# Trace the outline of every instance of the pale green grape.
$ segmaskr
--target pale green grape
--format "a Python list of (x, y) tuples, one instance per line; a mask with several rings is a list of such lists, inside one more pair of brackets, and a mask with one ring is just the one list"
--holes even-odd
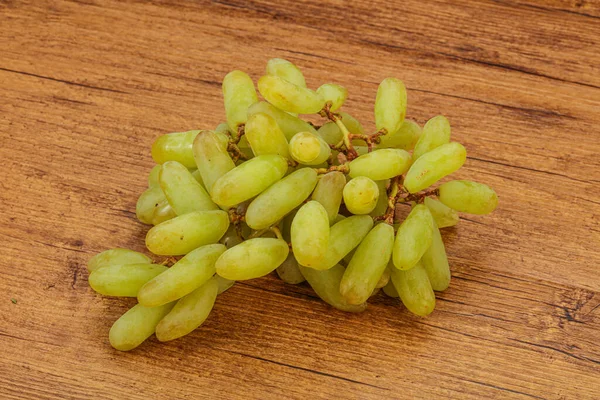
[(302, 168), (292, 173), (269, 187), (265, 190), (252, 201), (248, 207), (245, 216), (245, 221), (252, 229), (259, 230), (267, 228), (280, 220), (309, 197), (317, 182), (317, 174), (315, 170), (311, 168)]
[(274, 118), (264, 113), (257, 113), (250, 116), (245, 126), (245, 137), (249, 143), (254, 155), (273, 154), (277, 154), (285, 158), (289, 158), (288, 142), (285, 136), (277, 124)]
[(350, 177), (354, 178), (358, 176), (365, 176), (375, 181), (388, 179), (402, 174), (408, 170), (411, 164), (411, 155), (404, 150), (398, 149), (381, 149), (362, 155), (350, 162)]
[(396, 268), (402, 270), (407, 270), (411, 268), (420, 260), (422, 256), (431, 244), (433, 236), (433, 230), (435, 223), (429, 210), (424, 204), (417, 204), (411, 211), (404, 222), (400, 226), (397, 232), (393, 252), (393, 260)]
[(161, 223), (171, 219), (177, 216), (177, 215), (167, 200), (167, 198), (158, 204), (154, 211), (152, 219), (152, 224), (157, 225)]
[(310, 268), (304, 267), (300, 265), (299, 268), (302, 274), (312, 288), (319, 297), (328, 304), (339, 310), (349, 312), (361, 312), (366, 309), (367, 303), (356, 305), (349, 304), (340, 293), (339, 288), (345, 270), (343, 266), (336, 264), (329, 269), (320, 271)]
[(190, 293), (208, 281), (215, 273), (215, 263), (217, 259), (227, 248), (221, 244), (212, 244), (200, 247), (190, 252), (171, 267), (159, 275), (147, 282), (139, 291), (137, 295), (139, 304), (149, 307), (156, 307), (176, 300)]
[(160, 185), (158, 180), (160, 169), (161, 169), (161, 165), (155, 165), (151, 170), (148, 177), (148, 186), (149, 188)]
[(413, 149), (418, 140), (421, 135), (421, 128), (417, 123), (411, 120), (404, 120), (399, 130), (392, 132), (388, 132), (386, 135), (380, 136), (380, 143), (376, 146), (379, 148), (397, 148), (407, 150)]
[(90, 259), (87, 264), (87, 268), (90, 272), (103, 267), (113, 265), (139, 264), (146, 263), (152, 263), (151, 258), (141, 253), (132, 250), (121, 248), (117, 248), (113, 249), (110, 249), (97, 254)]
[(293, 136), (289, 143), (289, 152), (292, 158), (301, 164), (315, 166), (325, 162), (331, 154), (331, 150), (328, 144), (318, 135), (310, 132), (300, 132)]
[(286, 159), (278, 155), (261, 155), (245, 162), (231, 170), (219, 178), (213, 185), (211, 195), (213, 201), (220, 206), (228, 208), (247, 200), (259, 194), (273, 184), (281, 179), (286, 173), (288, 169), (288, 165)]
[(111, 296), (136, 297), (140, 289), (145, 283), (167, 270), (167, 266), (145, 263), (131, 264), (121, 265), (115, 264), (96, 269), (90, 273), (88, 280), (90, 286), (97, 292), (104, 295)]
[(333, 224), (337, 217), (343, 194), (343, 189), (346, 184), (346, 180), (344, 174), (338, 171), (334, 171), (320, 176), (320, 178), (312, 194), (311, 199), (320, 203), (325, 209), (329, 219), (329, 223)]
[(227, 74), (223, 79), (222, 86), (225, 110), (227, 118), (227, 123), (231, 132), (237, 137), (238, 126), (245, 123), (247, 119), (247, 110), (249, 106), (257, 102), (258, 99), (254, 85), (251, 78), (245, 73), (239, 70), (235, 70)]
[(162, 164), (167, 161), (177, 161), (179, 162), (188, 168), (195, 168), (196, 166), (193, 155), (192, 146), (194, 140), (200, 131), (196, 130), (192, 130), (192, 131), (172, 133), (160, 136), (153, 144), (151, 151), (152, 157), (157, 164)]
[(368, 153), (369, 153), (368, 147), (366, 146), (357, 145), (353, 145), (354, 149), (357, 153), (360, 156), (364, 155)]
[(265, 99), (276, 107), (282, 110), (294, 113), (303, 114), (310, 114), (317, 113), (323, 108), (325, 101), (321, 95), (314, 91), (294, 84), (282, 78), (272, 75), (265, 75), (258, 80), (258, 90)]
[(305, 280), (304, 276), (300, 273), (298, 262), (294, 256), (294, 254), (290, 253), (284, 262), (278, 267), (277, 267), (276, 271), (281, 280), (289, 284), (298, 284), (304, 282)]
[(221, 239), (220, 242), (228, 248), (234, 247), (235, 246), (243, 241), (243, 239), (239, 237), (238, 233), (235, 227), (235, 225), (231, 224), (226, 232)]
[(367, 300), (375, 289), (387, 266), (391, 256), (394, 243), (394, 228), (386, 223), (380, 223), (373, 228), (360, 244), (346, 269), (340, 284), (340, 292), (349, 304), (361, 304), (367, 301)]
[(213, 132), (207, 131), (201, 131), (197, 136), (193, 144), (193, 155), (197, 167), (205, 187), (210, 195), (212, 192), (212, 187), (217, 180), (226, 173), (235, 168), (235, 165), (228, 153), (222, 146), (218, 138)]
[(174, 161), (164, 162), (159, 177), (160, 185), (169, 203), (177, 215), (181, 215), (193, 211), (201, 211), (214, 210), (219, 208), (211, 201), (210, 197), (203, 187), (199, 184), (186, 167), (179, 163)]
[(211, 211), (197, 211), (185, 214), (174, 218), (155, 226), (148, 231), (146, 238), (146, 246), (152, 253), (160, 255), (183, 255), (203, 245), (215, 243), (220, 239), (227, 230), (229, 226), (229, 217), (227, 212), (219, 210), (213, 210)]
[(358, 176), (358, 177), (351, 179), (345, 186), (343, 190), (343, 197), (346, 207), (351, 213), (359, 215), (362, 214), (368, 214), (372, 212), (377, 204), (379, 196), (379, 190), (376, 182), (364, 176)]
[(448, 119), (440, 115), (430, 119), (424, 126), (422, 133), (415, 146), (413, 154), (413, 158), (416, 160), (424, 154), (442, 145), (450, 142), (451, 129)]
[(373, 221), (371, 217), (367, 215), (355, 215), (342, 220), (333, 225), (330, 229), (329, 245), (325, 256), (316, 264), (312, 267), (319, 270), (329, 269), (338, 263), (352, 250), (357, 247), (373, 226)]
[(266, 68), (266, 75), (272, 75), (277, 76), (300, 87), (306, 87), (305, 79), (302, 73), (298, 67), (292, 63), (284, 59), (278, 58), (273, 58), (268, 60)]
[(318, 202), (313, 200), (303, 205), (296, 214), (291, 225), (291, 239), (293, 251), (295, 257), (301, 265), (311, 267), (319, 262), (319, 260), (325, 256), (328, 247), (330, 232), (329, 220), (326, 209)]
[(394, 132), (399, 130), (404, 120), (406, 111), (407, 97), (406, 89), (404, 83), (398, 79), (394, 78), (386, 78), (379, 85), (375, 102), (375, 118), (377, 130), (385, 129), (390, 133)]
[[(319, 134), (328, 144), (335, 145), (339, 144), (343, 139), (343, 135), (339, 128), (335, 122), (329, 121), (320, 127), (318, 131)], [(340, 114), (342, 122), (351, 133), (356, 134), (364, 134), (364, 130), (360, 122), (353, 117), (349, 114), (342, 112)]]
[(216, 263), (216, 270), (217, 274), (225, 278), (238, 281), (257, 278), (268, 274), (273, 271), (284, 262), (289, 253), (289, 248), (286, 242), (280, 239), (266, 238), (254, 238), (245, 241), (238, 245), (224, 252), (219, 258)]
[(190, 333), (201, 325), (208, 317), (214, 305), (218, 293), (219, 285), (217, 278), (212, 278), (179, 300), (172, 309), (156, 326), (155, 332), (158, 340), (162, 342), (173, 340), (186, 335)]
[(388, 206), (387, 186), (390, 180), (381, 180), (376, 182), (379, 192), (379, 196), (375, 208), (371, 211), (369, 215), (373, 217), (381, 216), (385, 214), (387, 210)]
[(284, 134), (288, 141), (297, 133), (306, 131), (316, 133), (316, 129), (309, 123), (301, 119), (287, 113), (264, 101), (262, 101), (252, 105), (248, 109), (248, 117), (256, 113), (261, 112), (269, 115), (274, 118), (277, 124)]
[(114, 348), (121, 351), (128, 351), (137, 347), (153, 334), (157, 325), (171, 310), (176, 303), (170, 303), (162, 306), (150, 308), (137, 304), (120, 317), (112, 326), (109, 333), (109, 341)]
[(329, 83), (327, 83), (322, 85), (317, 89), (317, 93), (321, 95), (324, 98), (325, 102), (331, 102), (331, 106), (330, 111), (336, 111), (341, 107), (345, 101), (348, 95), (348, 90), (344, 87), (340, 85)]
[(412, 268), (405, 271), (401, 271), (395, 268), (391, 269), (391, 280), (402, 302), (409, 311), (418, 316), (427, 316), (435, 309), (435, 296), (426, 272), (420, 261)]
[(222, 149), (225, 151), (228, 149), (228, 146), (230, 142), (230, 137), (225, 134), (218, 132), (214, 132), (215, 135)]
[(230, 288), (235, 284), (235, 281), (224, 278), (216, 274), (214, 276), (217, 281), (218, 285), (218, 294), (220, 294), (226, 291)]
[(199, 170), (198, 169), (194, 169), (191, 173), (195, 180), (206, 190), (206, 186), (205, 186), (201, 175)]
[(459, 217), (456, 211), (447, 206), (438, 200), (430, 197), (425, 197), (424, 203), (429, 209), (438, 228), (441, 228), (453, 226), (457, 224), (459, 220)]
[(475, 182), (464, 180), (454, 180), (440, 185), (439, 190), (439, 199), (442, 203), (451, 208), (460, 212), (483, 215), (488, 214), (495, 210), (498, 204), (498, 198), (496, 193), (487, 185)]
[(427, 188), (444, 177), (460, 169), (466, 160), (466, 150), (460, 143), (452, 142), (440, 146), (426, 153), (417, 159), (412, 165), (405, 176), (404, 185), (407, 190), (411, 193), (415, 193)]
[(221, 134), (226, 137), (231, 136), (232, 132), (231, 132), (227, 123), (221, 123), (215, 128), (214, 132), (217, 134)]
[(398, 293), (395, 288), (391, 279), (391, 271), (390, 273), (390, 278), (387, 284), (383, 287), (383, 291), (388, 297), (397, 298), (399, 297)]
[(381, 288), (385, 287), (388, 283), (390, 279), (390, 276), (389, 263), (392, 262), (390, 257), (389, 262), (381, 276), (375, 287), (377, 288)]
[(167, 200), (160, 186), (153, 186), (143, 192), (138, 199), (136, 205), (136, 215), (139, 221), (146, 224), (151, 224), (154, 216), (155, 210), (162, 204), (160, 203)]
[(433, 237), (431, 246), (426, 251), (423, 255), (421, 262), (426, 271), (433, 290), (438, 291), (443, 291), (447, 289), (450, 283), (451, 275), (445, 248), (441, 235), (438, 228), (434, 226), (433, 231)]
[[(245, 134), (240, 140), (238, 144), (237, 145), (243, 155), (244, 154), (246, 157), (246, 159), (250, 159), (254, 157), (255, 155), (250, 145), (246, 136)], [(237, 162), (242, 164), (245, 160), (241, 159)]]

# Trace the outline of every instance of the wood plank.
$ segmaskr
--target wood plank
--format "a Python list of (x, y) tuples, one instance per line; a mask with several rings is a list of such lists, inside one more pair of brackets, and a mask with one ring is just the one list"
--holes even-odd
[[(599, 79), (598, 26), (591, 7), (581, 16), (565, 2), (538, 3), (534, 0), (402, 2), (225, 1), (213, 2), (80, 0), (0, 3), (0, 158), (4, 161), (0, 184), (0, 237), (4, 243), (0, 266), (0, 397), (9, 399), (160, 398), (514, 398), (593, 399), (600, 398), (600, 283), (596, 266), (600, 261), (600, 189)], [(306, 285), (289, 286), (272, 276), (238, 284), (220, 297), (207, 323), (188, 337), (163, 345), (153, 338), (130, 354), (112, 350), (107, 336), (110, 326), (135, 300), (99, 297), (88, 287), (85, 263), (94, 253), (116, 246), (143, 251), (146, 228), (135, 220), (135, 201), (146, 186), (146, 175), (153, 164), (148, 150), (156, 136), (170, 131), (213, 127), (223, 120), (220, 80), (232, 68), (242, 68), (258, 79), (267, 59), (275, 55), (300, 64), (311, 87), (330, 80), (349, 87), (348, 110), (373, 130), (372, 105), (378, 82), (391, 74), (405, 80), (409, 89), (409, 115), (420, 123), (441, 112), (450, 118), (455, 139), (464, 143), (470, 153), (466, 166), (455, 176), (483, 181), (497, 189), (502, 203), (492, 216), (465, 216), (458, 227), (443, 230), (454, 278), (449, 290), (439, 295), (435, 314), (425, 319), (412, 316), (395, 300), (378, 295), (362, 315), (346, 315), (323, 304)]]

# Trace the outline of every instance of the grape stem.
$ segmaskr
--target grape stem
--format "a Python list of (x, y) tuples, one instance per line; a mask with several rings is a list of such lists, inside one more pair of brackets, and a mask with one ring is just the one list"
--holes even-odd
[(232, 141), (228, 143), (227, 151), (231, 154), (231, 155), (234, 162), (236, 162), (240, 159), (244, 160), (248, 160), (248, 157), (244, 154), (242, 152), (237, 145), (237, 144)]
[(418, 203), (423, 203), (425, 197), (436, 195), (434, 196), (439, 196), (439, 189), (435, 188), (437, 189), (432, 189), (424, 192), (411, 194), (404, 189), (404, 193), (401, 193), (399, 197), (395, 203), (404, 203), (414, 201)]
[(268, 229), (270, 230), (275, 234), (278, 239), (283, 240), (284, 240), (282, 234), (280, 230), (277, 226), (273, 226)]
[(325, 174), (330, 172), (337, 171), (347, 174), (349, 172), (349, 168), (348, 164), (343, 164), (341, 165), (333, 165), (328, 168), (314, 168), (318, 175), (319, 174)]
[(375, 217), (374, 220), (382, 220), (389, 225), (393, 225), (395, 216), (395, 207), (399, 192), (402, 178), (401, 176), (397, 176), (392, 179), (390, 186), (387, 192), (388, 196), (388, 206), (386, 212), (383, 216)]
[[(319, 114), (327, 118), (335, 123), (343, 134), (343, 144), (346, 149), (345, 153), (348, 160), (350, 161), (359, 156), (358, 155), (351, 142), (351, 134), (347, 128), (343, 123), (339, 114), (334, 113), (330, 110), (331, 106), (331, 102), (327, 102), (323, 108)], [(342, 143), (335, 146), (337, 147), (341, 147)]]

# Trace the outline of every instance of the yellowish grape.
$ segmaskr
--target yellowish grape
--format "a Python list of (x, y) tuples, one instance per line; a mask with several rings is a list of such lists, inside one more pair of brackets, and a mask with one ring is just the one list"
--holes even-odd
[(421, 262), (426, 271), (433, 290), (438, 291), (443, 291), (447, 289), (450, 283), (451, 275), (445, 248), (441, 235), (438, 228), (434, 226), (432, 244), (423, 255)]
[(329, 219), (329, 223), (333, 224), (338, 214), (343, 194), (343, 189), (346, 184), (346, 180), (344, 174), (338, 171), (334, 171), (320, 176), (320, 178), (312, 194), (311, 199), (320, 203), (325, 209)]
[(87, 264), (87, 268), (90, 272), (103, 267), (113, 265), (140, 264), (151, 264), (152, 262), (151, 258), (141, 253), (132, 250), (121, 248), (117, 248), (113, 249), (110, 249), (97, 254), (90, 259)]
[(354, 178), (358, 176), (365, 176), (375, 181), (388, 179), (402, 174), (408, 170), (411, 164), (411, 155), (404, 150), (398, 149), (381, 149), (362, 155), (350, 162), (350, 177)]
[(293, 251), (295, 257), (301, 265), (312, 267), (326, 254), (328, 246), (330, 233), (329, 220), (326, 210), (319, 202), (312, 200), (303, 205), (296, 214), (291, 225), (291, 239)]
[(387, 133), (387, 134), (380, 137), (380, 142), (377, 146), (377, 148), (395, 148), (407, 150), (413, 149), (418, 140), (421, 135), (421, 128), (415, 121), (409, 120), (405, 120), (397, 131)]
[(407, 270), (413, 267), (421, 258), (431, 244), (433, 236), (433, 230), (435, 226), (432, 215), (426, 206), (422, 204), (418, 204), (413, 208), (408, 216), (398, 229), (394, 245), (393, 254), (393, 261), (396, 268), (402, 270)]
[(111, 296), (136, 297), (140, 289), (145, 283), (167, 270), (166, 266), (154, 264), (141, 263), (139, 264), (129, 264), (123, 265), (115, 264), (96, 269), (90, 273), (88, 280), (90, 286), (97, 292), (104, 295)]
[(430, 197), (425, 197), (424, 203), (429, 209), (438, 228), (441, 228), (453, 226), (457, 224), (459, 220), (459, 217), (456, 211), (447, 206), (438, 200)]
[(270, 103), (282, 110), (294, 113), (305, 114), (310, 114), (317, 113), (323, 108), (325, 101), (321, 95), (314, 91), (294, 84), (282, 78), (272, 75), (265, 75), (258, 80), (258, 88), (262, 96)]
[(193, 156), (200, 175), (205, 187), (210, 195), (212, 192), (212, 188), (215, 182), (222, 176), (231, 170), (235, 168), (235, 164), (227, 152), (223, 147), (219, 139), (213, 132), (207, 131), (201, 131), (197, 136), (193, 143)]
[(289, 253), (289, 248), (286, 242), (280, 239), (266, 238), (254, 238), (245, 241), (238, 245), (224, 252), (219, 258), (216, 263), (216, 270), (217, 274), (227, 279), (239, 281), (257, 278), (268, 274), (273, 271), (286, 260)]
[(331, 153), (331, 150), (329, 146), (319, 135), (309, 132), (300, 132), (293, 136), (289, 143), (289, 152), (292, 158), (301, 164), (315, 166), (324, 163), (329, 157)]
[(153, 334), (157, 325), (171, 310), (176, 303), (170, 303), (162, 306), (150, 308), (137, 304), (120, 317), (112, 326), (109, 333), (109, 339), (112, 346), (116, 349), (122, 351), (128, 351), (137, 347)]
[(372, 212), (377, 204), (379, 196), (379, 190), (376, 182), (364, 176), (358, 176), (350, 180), (345, 186), (343, 190), (343, 197), (347, 210), (356, 215), (364, 214), (368, 214)]
[(256, 103), (249, 107), (248, 112), (248, 117), (256, 113), (261, 112), (269, 115), (276, 120), (275, 121), (286, 137), (288, 141), (297, 133), (306, 131), (316, 133), (316, 129), (312, 125), (301, 119), (287, 113), (264, 101)]
[(414, 267), (408, 270), (402, 271), (395, 268), (391, 268), (391, 280), (402, 302), (409, 311), (418, 316), (427, 316), (435, 309), (435, 295), (432, 288), (425, 270), (421, 263), (417, 263)]
[(159, 176), (160, 185), (169, 203), (177, 215), (181, 215), (193, 211), (205, 211), (218, 209), (217, 205), (213, 202), (208, 194), (203, 187), (199, 184), (186, 167), (179, 163), (174, 161), (168, 161), (163, 164)]
[(483, 215), (488, 214), (495, 210), (498, 204), (498, 198), (494, 190), (485, 184), (464, 180), (453, 180), (440, 185), (439, 190), (439, 199), (442, 203), (451, 208), (460, 212)]
[(167, 161), (177, 161), (188, 168), (192, 168), (196, 167), (192, 150), (192, 145), (196, 137), (200, 131), (196, 130), (191, 131), (172, 133), (160, 136), (153, 144), (151, 149), (152, 157), (157, 164), (162, 164)]
[(239, 70), (235, 70), (227, 74), (224, 78), (222, 84), (222, 88), (224, 101), (224, 105), (227, 118), (227, 123), (231, 132), (237, 136), (238, 126), (245, 123), (247, 119), (247, 111), (249, 106), (257, 102), (258, 99), (254, 85), (251, 78), (245, 73)]
[(444, 177), (456, 171), (463, 165), (466, 160), (466, 150), (460, 143), (452, 142), (440, 146), (424, 154), (415, 161), (407, 172), (404, 182), (405, 188), (412, 194), (427, 188)]
[(277, 124), (274, 118), (264, 113), (255, 113), (249, 117), (245, 127), (245, 136), (249, 143), (254, 155), (273, 154), (277, 154), (285, 158), (289, 158), (288, 143), (285, 136)]
[(294, 64), (285, 59), (277, 58), (273, 58), (268, 60), (266, 68), (266, 75), (272, 75), (277, 76), (283, 79), (300, 87), (306, 87), (305, 79), (302, 73), (298, 67)]
[(322, 85), (317, 89), (317, 93), (320, 94), (324, 98), (325, 102), (330, 102), (331, 104), (330, 110), (335, 111), (339, 109), (343, 104), (348, 96), (348, 92), (346, 88), (340, 85), (335, 84), (331, 83), (327, 83)]
[(394, 78), (386, 78), (379, 85), (375, 102), (375, 116), (376, 126), (378, 130), (385, 129), (390, 133), (394, 132), (399, 130), (405, 118), (407, 99), (406, 89), (404, 83), (398, 79)]
[(416, 160), (424, 154), (442, 145), (450, 142), (451, 129), (448, 119), (440, 115), (430, 119), (424, 126), (422, 133), (415, 146), (413, 154), (413, 158)]

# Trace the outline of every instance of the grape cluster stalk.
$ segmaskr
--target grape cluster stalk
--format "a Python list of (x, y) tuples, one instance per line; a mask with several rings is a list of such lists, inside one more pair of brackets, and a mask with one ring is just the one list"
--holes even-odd
[[(234, 70), (225, 76), (222, 84), (226, 121), (212, 130), (193, 130), (162, 135), (152, 144), (151, 155), (157, 165), (149, 172), (148, 188), (140, 195), (135, 209), (138, 220), (151, 226), (144, 241), (151, 254), (167, 257), (160, 263), (143, 254), (127, 249), (111, 249), (94, 256), (88, 264), (90, 286), (101, 295), (136, 297), (139, 303), (122, 315), (110, 329), (109, 338), (114, 349), (125, 351), (136, 348), (154, 333), (160, 342), (174, 340), (192, 332), (206, 321), (218, 296), (239, 281), (259, 278), (275, 271), (288, 284), (307, 282), (321, 299), (333, 307), (346, 312), (363, 312), (370, 298), (382, 290), (387, 296), (399, 298), (407, 309), (418, 316), (428, 316), (435, 307), (435, 292), (444, 291), (449, 286), (451, 274), (440, 229), (458, 224), (458, 212), (487, 215), (497, 207), (497, 194), (484, 184), (463, 180), (448, 180), (433, 189), (433, 185), (462, 167), (466, 160), (466, 150), (460, 143), (451, 141), (451, 127), (445, 116), (434, 116), (422, 127), (405, 117), (407, 101), (406, 86), (397, 78), (386, 78), (379, 84), (374, 107), (376, 132), (367, 134), (359, 121), (341, 109), (349, 93), (342, 85), (327, 83), (312, 91), (299, 68), (287, 60), (275, 58), (267, 62), (266, 73), (257, 83), (260, 101), (253, 81), (245, 72)], [(301, 119), (298, 114), (316, 114), (324, 118), (321, 127)], [(411, 207), (409, 215), (401, 222), (396, 212), (400, 203)]]

